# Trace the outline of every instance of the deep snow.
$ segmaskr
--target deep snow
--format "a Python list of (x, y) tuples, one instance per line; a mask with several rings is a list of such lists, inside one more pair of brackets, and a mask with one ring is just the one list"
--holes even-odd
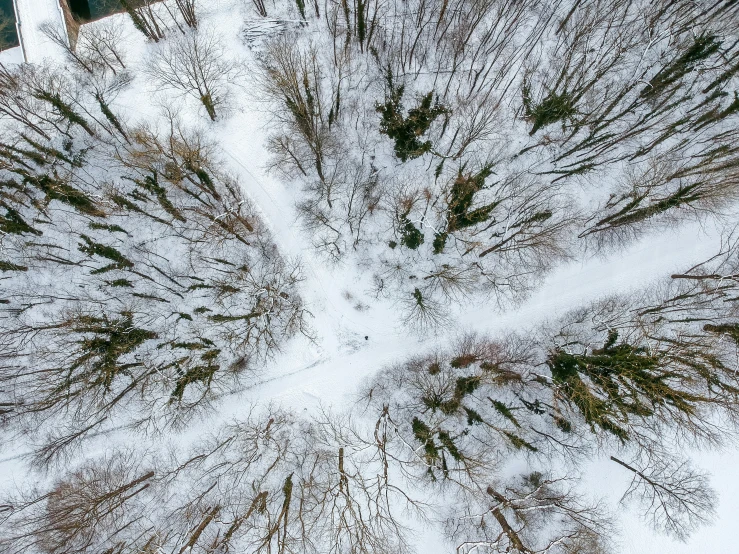
[[(309, 321), (315, 336), (294, 338), (261, 372), (258, 382), (226, 395), (215, 413), (183, 434), (182, 441), (198, 435), (198, 430), (234, 419), (253, 403), (274, 403), (291, 409), (312, 412), (322, 407), (340, 406), (350, 402), (359, 383), (387, 364), (440, 343), (436, 336), (422, 341), (389, 321), (396, 321), (394, 306), (369, 295), (369, 275), (360, 273), (351, 261), (340, 267), (329, 266), (313, 252), (298, 224), (294, 207), (295, 191), (264, 171), (268, 155), (263, 145), (268, 121), (252, 84), (247, 78), (237, 89), (229, 116), (212, 125), (191, 99), (183, 99), (182, 117), (205, 128), (221, 145), (227, 169), (237, 176), (247, 196), (258, 206), (284, 256), (301, 259), (304, 269), (303, 296), (314, 318)], [(515, 308), (501, 311), (492, 303), (464, 309), (457, 314), (455, 329), (448, 335), (470, 331), (492, 334), (530, 327), (604, 294), (637, 288), (712, 256), (719, 248), (719, 232), (711, 226), (691, 224), (665, 232), (648, 234), (629, 247), (603, 258), (593, 257), (568, 263), (551, 273), (532, 296)], [(716, 524), (697, 531), (686, 545), (656, 534), (642, 524), (637, 511), (620, 510), (622, 522), (621, 550), (624, 554), (689, 553), (729, 553), (737, 551), (735, 523), (739, 508), (739, 480), (734, 469), (739, 462), (739, 451), (696, 453), (695, 462), (713, 474), (713, 484), (721, 496)], [(114, 103), (131, 120), (151, 120), (157, 116), (156, 93), (138, 70), (150, 47), (124, 14), (111, 16), (126, 29), (126, 57), (137, 79)], [(31, 23), (60, 17), (56, 0), (18, 0), (28, 61), (38, 63), (49, 56), (59, 59), (59, 53)], [(251, 52), (237, 38), (243, 24), (241, 5), (222, 0), (209, 3), (202, 23), (216, 30), (252, 64)], [(604, 461), (596, 461), (587, 473), (591, 493), (604, 494), (615, 503), (628, 485), (628, 476)], [(22, 458), (23, 444), (0, 450), (0, 488), (21, 486), (28, 474)], [(445, 552), (434, 532), (419, 533), (418, 551), (430, 554)], [(113, 430), (89, 444), (84, 454), (90, 456), (114, 440), (127, 440), (127, 435)], [(370, 309), (356, 310), (357, 301)], [(10, 50), (2, 56), (9, 59)]]

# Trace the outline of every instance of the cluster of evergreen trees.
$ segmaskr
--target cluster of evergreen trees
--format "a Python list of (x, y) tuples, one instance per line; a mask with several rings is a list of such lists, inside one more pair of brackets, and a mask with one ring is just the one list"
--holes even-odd
[[(366, 387), (362, 398), (396, 433), (383, 448), (405, 476), (461, 503), (462, 510), (448, 510), (446, 525), (461, 551), (476, 543), (491, 552), (601, 552), (607, 546), (608, 518), (596, 504), (588, 504), (571, 485), (572, 472), (593, 457), (606, 454), (634, 478), (625, 498), (637, 500), (656, 529), (682, 539), (711, 518), (716, 499), (705, 474), (692, 468), (682, 451), (686, 445), (714, 446), (727, 443), (735, 435), (739, 403), (739, 383), (736, 372), (736, 283), (737, 245), (718, 257), (635, 295), (607, 298), (583, 307), (527, 333), (495, 339), (475, 335), (463, 337), (451, 348), (412, 358), (381, 371)], [(539, 473), (525, 473), (511, 481), (508, 467), (521, 458)]]
[[(275, 170), (302, 185), (301, 215), (318, 249), (336, 261), (356, 250), (374, 259), (378, 295), (392, 298), (407, 307), (408, 321), (433, 311), (444, 311), (461, 297), (483, 291), (503, 299), (523, 295), (559, 260), (587, 248), (604, 249), (630, 240), (651, 228), (698, 215), (715, 214), (737, 197), (737, 66), (737, 6), (727, 1), (700, 8), (690, 2), (568, 1), (515, 3), (500, 1), (466, 4), (421, 0), (380, 6), (354, 2), (329, 7), (327, 14), (300, 12), (310, 26), (267, 43), (262, 70), (263, 89), (272, 100), (276, 124), (271, 141)], [(582, 186), (591, 191), (596, 202), (582, 202)]]
[(111, 112), (93, 112), (95, 91), (82, 90), (75, 98), (64, 90), (73, 83), (58, 75), (24, 67), (5, 70), (18, 86), (4, 90), (21, 104), (24, 94), (36, 99), (28, 111), (29, 125), (7, 126), (0, 150), (0, 207), (2, 299), (0, 385), (6, 421), (35, 429), (35, 445), (41, 458), (51, 458), (113, 416), (118, 422), (177, 421), (212, 397), (219, 387), (266, 357), (288, 337), (303, 329), (303, 307), (296, 286), (300, 278), (299, 268), (283, 259), (237, 183), (219, 169), (216, 150), (203, 136), (187, 130), (173, 119), (166, 134), (145, 126), (127, 127)]
[[(130, 124), (116, 107), (116, 96), (130, 84), (135, 65), (126, 61), (117, 32), (100, 26), (100, 32), (82, 32), (75, 46), (49, 28), (46, 34), (66, 49), (71, 69), (27, 65), (0, 68), (0, 418), (5, 436), (28, 439), (35, 467), (59, 469), (51, 481), (0, 500), (0, 552), (57, 554), (187, 552), (326, 552), (366, 554), (413, 551), (406, 523), (432, 522), (460, 553), (601, 554), (611, 550), (612, 514), (579, 490), (579, 471), (595, 457), (607, 457), (632, 479), (623, 499), (637, 501), (656, 528), (682, 540), (712, 516), (716, 500), (707, 477), (682, 456), (685, 446), (719, 446), (735, 436), (739, 414), (737, 281), (739, 252), (734, 242), (712, 259), (636, 293), (603, 298), (535, 328), (494, 338), (473, 335), (378, 371), (345, 412), (305, 416), (261, 406), (234, 422), (205, 430), (188, 445), (162, 446), (163, 433), (194, 419), (295, 334), (306, 330), (299, 263), (284, 258), (205, 133), (188, 128), (167, 107), (155, 123)], [(373, 275), (375, 295), (397, 301), (408, 333), (444, 329), (449, 311), (479, 298), (510, 299), (526, 294), (552, 266), (589, 248), (601, 253), (654, 227), (732, 207), (738, 188), (739, 3), (723, 0), (704, 5), (686, 0), (558, 0), (554, 2), (416, 0), (323, 4), (291, 0), (269, 6), (255, 0), (256, 14), (301, 21), (294, 31), (266, 39), (256, 60), (257, 85), (271, 106), (271, 170), (296, 187), (296, 209), (315, 248), (335, 263), (357, 256)], [(154, 49), (146, 73), (161, 85), (198, 100), (212, 121), (222, 118), (228, 82), (241, 66), (225, 53), (216, 35), (201, 30), (194, 0), (124, 2), (129, 16)], [(118, 427), (142, 440), (62, 466), (89, 438)]]
[[(357, 404), (346, 413), (327, 412), (311, 417), (263, 407), (196, 440), (192, 447), (176, 447), (165, 455), (140, 449), (113, 449), (64, 471), (45, 493), (26, 492), (7, 499), (0, 545), (10, 553), (41, 550), (58, 554), (106, 551), (132, 552), (189, 549), (322, 552), (328, 551), (367, 553), (413, 551), (408, 531), (401, 522), (409, 515), (438, 523), (458, 551), (578, 553), (611, 552), (612, 516), (597, 500), (578, 491), (578, 470), (595, 456), (610, 456), (614, 469), (634, 477), (624, 499), (636, 502), (658, 530), (682, 539), (711, 518), (716, 499), (705, 474), (693, 468), (683, 455), (685, 445), (717, 446), (734, 437), (739, 409), (739, 385), (734, 368), (736, 353), (736, 269), (739, 265), (736, 245), (721, 255), (640, 293), (598, 301), (533, 330), (496, 339), (468, 334), (451, 346), (386, 367), (365, 385)], [(76, 364), (96, 350), (108, 353), (94, 360), (102, 381), (116, 378), (116, 357), (155, 337), (133, 327), (130, 313), (117, 320), (88, 319), (78, 323), (97, 335), (86, 340)], [(360, 406), (364, 416), (351, 417)]]

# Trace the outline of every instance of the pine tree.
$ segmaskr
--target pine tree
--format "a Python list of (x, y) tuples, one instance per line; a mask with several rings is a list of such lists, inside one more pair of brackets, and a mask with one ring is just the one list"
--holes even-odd
[(36, 98), (49, 102), (63, 117), (72, 123), (78, 125), (84, 129), (90, 136), (94, 136), (95, 134), (85, 119), (75, 111), (70, 105), (63, 101), (58, 94), (37, 89), (34, 94)]
[(420, 230), (405, 216), (401, 218), (400, 225), (400, 232), (401, 236), (400, 243), (412, 250), (417, 250), (424, 241), (424, 236), (421, 230)]
[(629, 424), (632, 417), (647, 418), (654, 415), (661, 405), (667, 404), (687, 414), (693, 413), (701, 397), (679, 387), (679, 377), (669, 366), (668, 361), (659, 351), (651, 352), (644, 347), (635, 346), (625, 342), (617, 343), (619, 334), (617, 330), (611, 330), (602, 348), (593, 349), (591, 353), (573, 354), (563, 349), (556, 349), (547, 360), (557, 392), (565, 400), (575, 406), (593, 430), (598, 427), (613, 434), (624, 442), (630, 439)]
[(438, 254), (443, 251), (448, 235), (458, 230), (474, 226), (489, 219), (493, 210), (498, 206), (499, 202), (494, 202), (475, 209), (471, 209), (474, 200), (475, 194), (484, 188), (485, 180), (492, 172), (491, 166), (485, 166), (476, 174), (463, 175), (463, 169), (459, 170), (458, 175), (452, 186), (447, 209), (447, 225), (444, 231), (436, 233), (433, 244), (434, 253)]
[[(133, 315), (129, 312), (122, 312), (120, 318), (111, 319), (107, 317), (81, 316), (72, 321), (70, 332), (86, 336), (78, 342), (79, 349), (69, 369), (70, 378), (79, 381), (83, 380), (93, 386), (101, 386), (109, 391), (116, 376), (135, 366), (140, 365), (139, 361), (120, 365), (119, 358), (134, 351), (143, 343), (157, 337), (157, 333), (134, 326)], [(69, 387), (69, 382), (61, 382), (58, 388), (60, 394)]]
[(524, 110), (526, 117), (534, 124), (529, 134), (534, 135), (539, 129), (560, 121), (566, 121), (572, 118), (577, 114), (576, 103), (576, 96), (566, 91), (561, 93), (551, 92), (537, 104), (534, 104), (530, 97), (530, 88), (526, 85), (523, 86), (523, 96)]
[(404, 85), (396, 86), (393, 81), (392, 71), (388, 69), (386, 78), (389, 94), (386, 98), (385, 103), (376, 106), (376, 111), (381, 114), (380, 131), (395, 141), (394, 151), (397, 157), (404, 162), (421, 156), (431, 151), (432, 145), (430, 141), (422, 141), (418, 138), (426, 133), (435, 119), (444, 114), (448, 113), (448, 109), (438, 102), (433, 103), (433, 91), (429, 92), (420, 99), (418, 106), (409, 110), (407, 116), (403, 115), (404, 108), (401, 102), (404, 92)]
[(97, 100), (100, 107), (101, 111), (106, 118), (122, 136), (128, 144), (130, 142), (127, 135), (120, 122), (108, 105), (105, 101), (103, 97), (100, 93), (96, 93), (95, 97)]

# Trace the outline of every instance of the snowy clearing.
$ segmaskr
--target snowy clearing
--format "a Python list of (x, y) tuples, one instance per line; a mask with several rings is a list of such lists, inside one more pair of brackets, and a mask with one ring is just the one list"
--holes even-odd
[[(0, 552), (81, 552), (336, 552), (583, 553), (732, 552), (739, 483), (731, 470), (739, 455), (735, 448), (735, 280), (737, 69), (735, 60), (737, 9), (722, 4), (695, 15), (695, 29), (668, 8), (653, 15), (646, 3), (562, 2), (525, 7), (501, 0), (485, 3), (478, 22), (463, 4), (389, 8), (363, 3), (170, 2), (142, 7), (82, 26), (77, 51), (64, 52), (37, 28), (46, 20), (62, 22), (56, 0), (16, 0), (28, 64), (19, 66), (18, 49), (3, 52), (3, 155), (2, 324), (0, 415), (5, 440), (0, 459)], [(637, 501), (618, 502), (632, 485), (654, 484), (628, 463), (690, 495), (662, 513)], [(635, 28), (645, 13), (657, 21), (649, 32)]]

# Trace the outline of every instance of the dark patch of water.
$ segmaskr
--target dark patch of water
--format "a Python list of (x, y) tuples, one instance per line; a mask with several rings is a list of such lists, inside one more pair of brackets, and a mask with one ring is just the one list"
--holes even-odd
[(70, 9), (77, 19), (82, 22), (86, 22), (96, 20), (125, 10), (119, 0), (69, 0)]
[(19, 41), (17, 33), (15, 13), (13, 7), (13, 0), (0, 0), (0, 51), (12, 47), (19, 46)]

